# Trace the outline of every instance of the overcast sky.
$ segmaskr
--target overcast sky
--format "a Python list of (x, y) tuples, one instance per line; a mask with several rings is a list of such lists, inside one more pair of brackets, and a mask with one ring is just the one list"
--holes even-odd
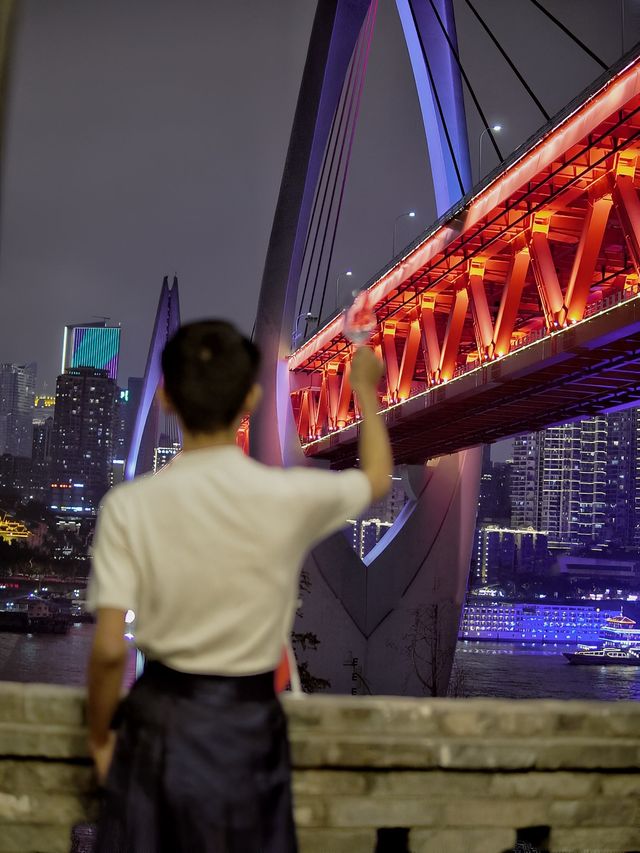
[[(0, 361), (37, 361), (40, 380), (52, 388), (60, 361), (63, 325), (103, 315), (123, 325), (120, 382), (143, 370), (162, 275), (179, 274), (183, 319), (220, 314), (250, 330), (315, 4), (314, 0), (23, 0), (13, 54), (2, 194), (0, 267)], [(399, 222), (399, 239), (408, 242), (434, 218), (434, 206), (418, 105), (394, 0), (381, 0), (332, 273), (353, 268), (356, 282), (363, 282), (391, 256), (393, 220), (398, 213), (415, 208), (417, 219)], [(474, 0), (551, 114), (600, 74), (600, 69), (542, 16), (528, 0)], [(505, 125), (500, 141), (507, 154), (542, 123), (542, 118), (479, 28), (462, 0), (456, 0), (461, 55), (490, 121)], [(621, 3), (616, 0), (544, 0), (544, 4), (606, 60), (613, 63), (621, 53)], [(638, 2), (627, 0), (627, 50), (638, 36)], [(468, 125), (473, 168), (477, 170), (478, 117), (468, 103)], [(484, 172), (495, 165), (489, 145), (484, 149)]]

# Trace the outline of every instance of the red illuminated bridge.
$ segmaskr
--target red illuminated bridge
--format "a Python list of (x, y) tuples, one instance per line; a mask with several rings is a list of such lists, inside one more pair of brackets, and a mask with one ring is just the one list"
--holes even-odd
[[(378, 325), (372, 341), (387, 367), (379, 398), (398, 462), (418, 462), (475, 445), (631, 403), (640, 399), (640, 200), (638, 196), (640, 144), (640, 60), (628, 60), (567, 110), (485, 182), (367, 287)], [(352, 348), (343, 335), (341, 317), (334, 318), (289, 357), (293, 408), (303, 448), (308, 456), (328, 458), (338, 467), (354, 462), (359, 413), (348, 381)]]

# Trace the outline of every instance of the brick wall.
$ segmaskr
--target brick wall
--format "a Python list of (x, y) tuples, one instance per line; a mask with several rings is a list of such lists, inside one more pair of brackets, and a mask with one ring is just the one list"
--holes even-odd
[[(286, 701), (294, 756), (296, 811), (302, 853), (472, 853), (499, 853), (512, 849), (529, 838), (557, 853), (561, 851), (638, 851), (640, 846), (640, 703), (483, 700), (430, 700), (370, 697), (288, 697)], [(69, 853), (71, 825), (91, 819), (95, 813), (93, 782), (85, 745), (83, 692), (55, 686), (0, 683), (0, 853)]]

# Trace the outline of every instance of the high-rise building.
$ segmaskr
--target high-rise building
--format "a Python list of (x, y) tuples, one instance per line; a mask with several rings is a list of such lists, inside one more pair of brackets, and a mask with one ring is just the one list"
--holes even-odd
[(51, 479), (51, 474), (53, 427), (54, 420), (52, 415), (41, 417), (37, 417), (33, 419), (31, 475), (32, 497), (41, 500), (48, 500)]
[(51, 500), (51, 507), (54, 511), (79, 514), (94, 514), (101, 499), (109, 486), (112, 445), (113, 414), (116, 391), (115, 382), (105, 370), (82, 367), (69, 369), (57, 379), (53, 438)]
[(378, 518), (366, 518), (366, 519), (347, 520), (348, 529), (352, 546), (358, 555), (363, 559), (368, 554), (389, 530), (392, 526), (391, 522), (385, 521)]
[(18, 365), (4, 362), (0, 367), (0, 455), (7, 454), (12, 456), (30, 458), (32, 450), (32, 424), (34, 404), (36, 369), (36, 364)]
[(511, 462), (492, 462), (490, 456), (490, 445), (485, 445), (483, 449), (483, 461), (478, 506), (477, 524), (491, 522), (495, 524), (508, 525), (511, 517)]
[(549, 555), (547, 533), (531, 529), (515, 529), (488, 525), (479, 527), (476, 531), (474, 553), (472, 557), (472, 574), (475, 587), (484, 586), (513, 580), (518, 573), (543, 573), (549, 568), (551, 560)]
[(638, 455), (640, 448), (638, 432), (640, 425), (638, 415), (638, 409), (634, 407), (607, 416), (608, 424), (607, 473), (605, 541), (617, 546), (640, 545), (640, 530), (636, 530), (640, 521), (640, 473), (639, 469), (640, 459)]
[(10, 454), (4, 454), (0, 456), (0, 490), (12, 496), (19, 496), (23, 498), (29, 498), (31, 491), (31, 458), (24, 456), (14, 456)]
[(542, 432), (534, 432), (516, 436), (514, 443), (511, 479), (511, 512), (512, 528), (537, 528), (539, 522), (540, 470), (542, 456), (540, 451), (542, 439)]
[(121, 328), (117, 326), (107, 326), (106, 321), (101, 321), (96, 323), (69, 325), (65, 327), (63, 342), (62, 373), (70, 368), (89, 367), (106, 371), (110, 379), (117, 380)]
[(620, 546), (640, 545), (640, 425), (639, 408), (633, 407), (620, 412), (589, 418), (579, 422), (519, 436), (515, 440), (512, 485), (512, 523), (514, 527), (535, 527), (549, 530), (551, 541), (558, 544), (585, 544), (600, 542)]

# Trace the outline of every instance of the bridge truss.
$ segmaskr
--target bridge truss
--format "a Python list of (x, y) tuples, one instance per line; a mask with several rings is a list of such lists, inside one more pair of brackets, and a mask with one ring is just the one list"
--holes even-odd
[[(623, 61), (547, 126), (483, 184), (467, 196), (366, 288), (379, 325), (372, 341), (385, 363), (385, 376), (379, 399), (392, 435), (397, 461), (418, 461), (522, 431), (636, 401), (640, 397), (637, 295), (640, 271), (640, 212), (638, 162), (640, 154), (640, 61), (636, 53)], [(352, 347), (342, 332), (342, 318), (338, 315), (290, 356), (292, 400), (300, 440), (307, 455), (328, 457), (338, 465), (353, 463), (359, 412), (348, 381)]]

